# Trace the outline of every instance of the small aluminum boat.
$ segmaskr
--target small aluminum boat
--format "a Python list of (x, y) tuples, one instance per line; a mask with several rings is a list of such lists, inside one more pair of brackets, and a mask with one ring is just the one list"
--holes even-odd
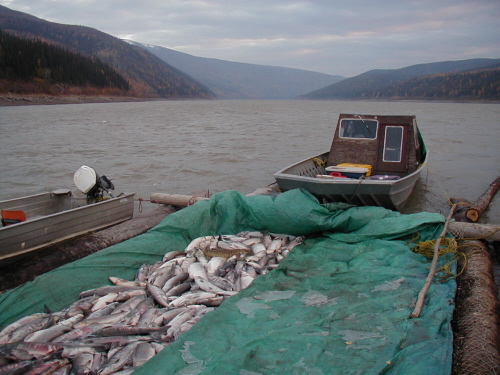
[(427, 162), (427, 150), (417, 125), (415, 116), (369, 115), (340, 114), (330, 150), (298, 162), (280, 170), (273, 175), (281, 191), (299, 188), (307, 190), (324, 202), (343, 202), (365, 206), (379, 206), (398, 211), (409, 198), (419, 176)]
[(82, 166), (75, 174), (74, 179), (77, 186), (85, 195), (79, 195), (66, 189), (61, 189), (50, 192), (2, 201), (0, 203), (2, 222), (0, 229), (0, 260), (12, 257), (26, 253), (81, 235), (120, 223), (133, 217), (134, 203), (134, 193), (123, 193), (116, 197), (104, 198), (103, 191), (108, 192), (114, 188), (113, 184), (104, 176), (99, 177), (91, 167)]

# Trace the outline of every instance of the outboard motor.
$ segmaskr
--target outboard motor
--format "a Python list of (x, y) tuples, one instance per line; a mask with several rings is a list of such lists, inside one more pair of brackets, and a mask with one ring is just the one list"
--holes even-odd
[(82, 193), (86, 194), (88, 203), (92, 203), (99, 202), (103, 200), (103, 192), (106, 192), (110, 197), (114, 198), (114, 197), (110, 190), (114, 190), (114, 186), (112, 182), (105, 176), (99, 176), (93, 168), (84, 165), (75, 172), (74, 177), (74, 182), (76, 186)]

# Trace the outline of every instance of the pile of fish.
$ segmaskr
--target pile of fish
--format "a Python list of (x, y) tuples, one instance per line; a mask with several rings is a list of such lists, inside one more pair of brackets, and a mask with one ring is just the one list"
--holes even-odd
[(184, 251), (173, 251), (166, 254), (161, 261), (151, 265), (146, 263), (138, 269), (134, 282), (114, 277), (108, 277), (112, 284), (80, 293), (80, 299), (62, 311), (39, 313), (24, 317), (0, 330), (0, 374), (128, 374), (143, 364), (189, 329), (205, 314), (213, 310), (227, 298), (248, 287), (256, 277), (278, 267), (279, 263), (304, 238), (287, 235), (271, 234), (267, 232), (243, 232), (236, 235), (205, 236), (194, 239)]

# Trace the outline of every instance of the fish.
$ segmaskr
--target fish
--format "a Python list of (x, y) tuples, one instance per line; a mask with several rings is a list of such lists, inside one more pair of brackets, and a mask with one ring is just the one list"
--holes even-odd
[(272, 254), (279, 250), (280, 249), (282, 244), (282, 240), (280, 238), (277, 238), (273, 239), (267, 248), (267, 254)]
[(157, 307), (153, 306), (140, 315), (140, 316), (137, 322), (136, 327), (146, 327), (151, 326), (151, 325), (156, 317), (157, 313), (159, 309)]
[(155, 301), (153, 297), (149, 297), (144, 300), (140, 302), (134, 310), (133, 310), (127, 315), (128, 319), (126, 319), (126, 323), (131, 326), (133, 326), (137, 325), (141, 317), (149, 308), (154, 306), (154, 301)]
[(141, 366), (150, 359), (156, 354), (156, 352), (154, 348), (151, 344), (151, 343), (146, 342), (142, 342), (137, 345), (133, 353), (132, 358), (132, 363), (133, 367), (139, 367)]
[(304, 242), (303, 237), (265, 232), (247, 232), (235, 234), (220, 234), (216, 236), (203, 236), (191, 240), (185, 249), (166, 252), (161, 261), (140, 266), (131, 281), (109, 275), (110, 284), (83, 291), (77, 295), (78, 300), (59, 312), (47, 311), (22, 318), (0, 330), (0, 375), (7, 373), (50, 373), (64, 375), (71, 373), (92, 374), (127, 374), (142, 365), (169, 344), (191, 329), (205, 314), (216, 309), (225, 300), (251, 285), (256, 278), (278, 267), (294, 248)]
[(51, 341), (55, 338), (60, 336), (63, 334), (72, 330), (72, 326), (84, 318), (84, 314), (79, 314), (65, 320), (56, 325), (51, 326), (51, 327), (34, 332), (27, 336), (24, 340), (24, 342), (47, 342)]
[(214, 285), (224, 290), (229, 291), (235, 290), (234, 289), (234, 285), (231, 281), (226, 278), (220, 277), (215, 275), (213, 276), (209, 276), (209, 281)]
[(217, 301), (219, 296), (215, 293), (208, 292), (204, 291), (190, 291), (170, 302), (170, 306), (175, 307), (179, 307), (192, 305), (196, 305), (204, 303), (209, 303), (213, 300)]
[(118, 295), (118, 293), (112, 292), (111, 293), (103, 295), (95, 301), (94, 301), (93, 305), (90, 312), (94, 312), (105, 307), (109, 304), (115, 301)]
[(134, 286), (126, 285), (113, 285), (111, 286), (104, 286), (97, 288), (85, 291), (80, 293), (80, 298), (88, 297), (94, 295), (102, 297), (112, 293), (119, 294), (117, 293), (140, 289), (138, 290), (144, 289), (144, 287), (138, 285)]
[(84, 319), (75, 324), (73, 327), (77, 329), (80, 328), (94, 324), (107, 324), (116, 323), (125, 319), (129, 313), (128, 311), (124, 311), (126, 312), (117, 313), (90, 319)]
[(161, 288), (152, 284), (147, 284), (147, 288), (149, 293), (159, 305), (166, 307), (169, 306), (169, 302), (165, 293)]
[(0, 375), (4, 375), (23, 374), (27, 373), (30, 370), (34, 368), (44, 362), (41, 360), (35, 361), (29, 360), (26, 360), (22, 361), (13, 363), (0, 367)]
[(193, 239), (185, 249), (184, 252), (187, 252), (192, 251), (200, 247), (200, 244), (201, 246), (203, 242), (209, 241), (215, 237), (212, 236), (204, 236), (200, 237)]
[(18, 359), (23, 360), (37, 359), (43, 357), (60, 350), (63, 348), (62, 346), (54, 343), (43, 343), (21, 342), (14, 342), (0, 345), (0, 354), (4, 357), (14, 360)]
[(251, 250), (247, 248), (243, 249), (244, 248), (228, 249), (219, 248), (215, 248), (213, 249), (208, 249), (204, 251), (204, 254), (209, 257), (220, 257), (229, 258), (234, 255), (239, 256), (247, 254), (251, 252)]
[(186, 253), (183, 251), (171, 251), (167, 253), (163, 256), (163, 257), (162, 261), (165, 263), (171, 260), (176, 258), (177, 257), (182, 255)]
[(14, 322), (3, 328), (0, 332), (0, 344), (4, 344), (8, 342), (10, 334), (22, 326), (40, 318), (46, 317), (49, 315), (46, 313), (37, 313), (35, 314), (29, 315), (18, 320)]
[(76, 374), (87, 374), (91, 372), (93, 363), (94, 361), (94, 355), (90, 353), (79, 353), (73, 358), (72, 365), (72, 372)]
[(70, 331), (54, 338), (50, 342), (57, 343), (61, 343), (75, 340), (83, 338), (88, 336), (92, 334), (96, 330), (102, 327), (102, 324), (90, 324), (78, 328), (72, 327), (74, 328)]
[(27, 323), (18, 328), (11, 333), (8, 343), (12, 343), (21, 341), (25, 339), (29, 335), (34, 332), (39, 330), (44, 329), (52, 325), (53, 320), (52, 316), (48, 315), (34, 320)]
[(206, 279), (200, 276), (196, 276), (194, 279), (195, 283), (203, 290), (207, 292), (211, 292), (220, 295), (226, 295), (228, 296), (237, 294), (237, 292), (235, 291), (228, 291), (218, 287)]
[(189, 277), (189, 273), (187, 272), (182, 272), (174, 276), (166, 282), (165, 283), (162, 288), (163, 291), (167, 292), (175, 286), (183, 282)]
[(149, 273), (150, 266), (147, 264), (142, 264), (136, 273), (135, 280), (139, 282), (143, 282), (146, 281), (148, 273)]
[(227, 261), (225, 257), (212, 257), (208, 262), (206, 265), (206, 272), (208, 276), (212, 276), (216, 274), (220, 267), (222, 267), (226, 262)]
[(172, 264), (164, 268), (160, 268), (156, 271), (155, 272), (154, 279), (152, 283), (154, 285), (157, 287), (162, 288), (166, 282), (168, 280), (171, 278), (174, 272), (174, 265)]
[(267, 249), (264, 245), (263, 243), (257, 243), (252, 246), (252, 252), (256, 257), (261, 258), (267, 254)]
[(97, 372), (101, 375), (108, 375), (114, 373), (123, 368), (132, 356), (138, 343), (136, 341), (125, 346), (118, 351), (101, 366)]
[(165, 293), (166, 297), (178, 296), (187, 291), (191, 289), (191, 283), (189, 282), (185, 282), (183, 283), (178, 285), (170, 289), (166, 292)]

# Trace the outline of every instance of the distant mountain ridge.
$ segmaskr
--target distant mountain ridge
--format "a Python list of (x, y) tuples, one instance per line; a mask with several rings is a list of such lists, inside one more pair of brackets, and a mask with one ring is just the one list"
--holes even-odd
[(60, 46), (87, 56), (93, 56), (112, 66), (128, 80), (135, 96), (144, 97), (173, 98), (191, 98), (208, 99), (216, 96), (207, 88), (184, 73), (169, 65), (160, 59), (141, 48), (128, 44), (120, 39), (88, 27), (67, 25), (49, 22), (24, 13), (15, 11), (0, 5), (0, 28), (13, 35), (29, 39), (37, 39)]
[[(383, 70), (372, 70), (362, 74), (328, 86), (298, 97), (301, 99), (368, 99), (381, 97), (388, 98), (400, 98), (405, 96), (397, 94), (396, 86), (402, 87), (407, 82), (414, 82), (416, 80), (422, 81), (423, 77), (430, 77), (438, 75), (453, 75), (458, 73), (492, 69), (500, 66), (500, 59), (482, 59), (478, 58), (458, 61), (448, 61), (424, 64), (419, 64), (399, 69)], [(422, 99), (435, 97), (435, 95), (426, 96), (422, 95), (423, 90), (415, 97), (407, 94), (405, 98), (417, 98)], [(452, 89), (455, 81), (448, 80), (447, 85)], [(490, 76), (494, 85), (496, 75), (494, 74)], [(450, 97), (444, 94), (440, 97), (445, 99)], [(469, 99), (479, 99), (475, 96), (469, 96)], [(437, 92), (428, 87), (428, 91)], [(428, 78), (428, 82), (432, 81)]]
[(330, 75), (311, 71), (281, 67), (233, 62), (216, 59), (199, 57), (158, 46), (145, 44), (129, 41), (131, 44), (139, 46), (154, 54), (170, 65), (186, 73), (212, 90), (221, 99), (292, 99), (298, 96), (340, 81), (346, 78), (338, 75)]
[(15, 11), (0, 5), (0, 31), (19, 37), (49, 43), (109, 65), (126, 80), (130, 89), (126, 95), (140, 98), (219, 99), (347, 99), (351, 100), (384, 98), (389, 99), (493, 100), (500, 100), (500, 59), (486, 59), (482, 58), (457, 61), (449, 61), (415, 65), (399, 69), (372, 70), (352, 78), (347, 78), (298, 69), (233, 62), (193, 56), (162, 47), (122, 40), (89, 27), (66, 25), (46, 21), (25, 13)]

